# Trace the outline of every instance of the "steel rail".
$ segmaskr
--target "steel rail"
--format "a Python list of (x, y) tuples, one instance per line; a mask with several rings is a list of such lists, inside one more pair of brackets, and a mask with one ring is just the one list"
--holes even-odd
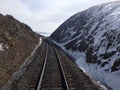
[(48, 44), (47, 46), (47, 50), (46, 51), (44, 64), (42, 70), (41, 76), (40, 77), (39, 82), (37, 86), (37, 90), (40, 90), (42, 82), (43, 77), (45, 70), (47, 60), (48, 48)]
[(58, 61), (60, 65), (60, 67), (62, 71), (63, 77), (65, 82), (66, 88), (68, 90), (70, 90), (66, 77), (62, 64), (60, 60), (60, 58), (56, 49), (54, 47), (54, 50), (58, 59)]

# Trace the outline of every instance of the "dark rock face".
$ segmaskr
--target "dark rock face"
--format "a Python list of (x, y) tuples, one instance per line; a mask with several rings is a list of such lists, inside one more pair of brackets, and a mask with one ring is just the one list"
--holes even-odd
[[(115, 23), (119, 23), (116, 21), (110, 19), (117, 19), (111, 15), (114, 13), (114, 10), (120, 8), (116, 6), (115, 8), (115, 4), (118, 2), (114, 3), (113, 4), (112, 9), (107, 8), (107, 4), (99, 6), (93, 7), (85, 11), (79, 13), (71, 17), (58, 28), (50, 37), (52, 39), (58, 43), (62, 44), (66, 49), (70, 49), (74, 51), (78, 50), (81, 52), (85, 52), (86, 56), (86, 61), (89, 63), (96, 63), (102, 59), (104, 59), (104, 61), (103, 62), (99, 62), (99, 65), (103, 66), (105, 65), (101, 65), (108, 59), (109, 59), (117, 53), (120, 53), (119, 51), (120, 51), (119, 45), (120, 43), (120, 31), (119, 27), (120, 25), (112, 25)], [(115, 60), (115, 61), (118, 60), (117, 56)], [(117, 15), (117, 17), (118, 19), (120, 15)], [(119, 5), (120, 3), (120, 2), (118, 3)], [(112, 65), (111, 68), (113, 67)]]
[[(99, 68), (107, 73), (118, 72), (120, 71), (120, 27), (120, 20), (119, 22), (120, 14), (119, 12), (120, 8), (120, 2), (118, 1), (119, 2), (114, 2), (100, 5), (92, 7), (71, 17), (61, 25), (58, 29), (54, 31), (50, 37), (53, 40), (59, 44), (66, 49), (68, 53), (70, 53), (69, 51), (76, 53), (78, 55), (82, 53), (84, 53), (85, 61), (89, 64), (93, 64)], [(119, 90), (114, 88), (119, 88), (119, 84), (118, 86), (114, 84), (109, 84), (110, 83), (109, 80), (103, 81), (103, 82), (113, 86), (112, 88), (116, 89), (114, 90)], [(115, 81), (115, 79), (119, 82), (115, 77), (118, 77), (116, 73), (112, 76), (114, 77), (113, 81)], [(85, 67), (83, 64), (83, 68)], [(98, 79), (101, 81), (103, 80)], [(72, 56), (75, 57), (75, 56), (76, 55)], [(99, 76), (100, 75), (96, 76), (99, 77)]]
[(29, 56), (35, 47), (38, 43), (39, 39), (39, 36), (32, 31), (31, 28), (23, 23), (20, 22), (13, 17), (9, 15), (4, 16), (0, 14), (0, 44), (2, 44), (3, 51), (0, 50), (0, 87), (8, 80), (12, 73), (16, 71), (27, 57)]

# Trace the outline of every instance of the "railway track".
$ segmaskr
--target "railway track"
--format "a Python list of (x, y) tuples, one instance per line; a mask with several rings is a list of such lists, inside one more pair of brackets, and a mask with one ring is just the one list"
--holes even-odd
[(68, 84), (64, 70), (62, 66), (62, 64), (59, 57), (57, 50), (52, 47), (49, 45), (47, 47), (46, 55), (43, 68), (42, 71), (39, 81), (37, 88), (37, 90), (76, 90), (75, 87), (69, 87), (69, 84)]
[(30, 58), (33, 60), (23, 69), (25, 69), (23, 73), (22, 71), (23, 74), (22, 74), (10, 84), (10, 86), (0, 90), (105, 90), (103, 89), (102, 89), (97, 85), (92, 82), (89, 77), (84, 74), (82, 70), (80, 70), (78, 66), (73, 62), (72, 62), (66, 54), (60, 49), (54, 46), (52, 46), (52, 43), (48, 42), (45, 39), (42, 44), (38, 49), (35, 54), (34, 57)]

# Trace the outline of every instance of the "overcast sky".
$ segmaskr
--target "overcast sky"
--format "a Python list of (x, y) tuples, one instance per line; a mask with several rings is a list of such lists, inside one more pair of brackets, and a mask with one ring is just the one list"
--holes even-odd
[(45, 32), (51, 33), (61, 24), (67, 19), (71, 16), (76, 13), (84, 10), (92, 6), (107, 2), (114, 1), (116, 0), (0, 0), (0, 13), (2, 13), (4, 15), (9, 14), (13, 16), (19, 20), (25, 23), (31, 27), (34, 31)]

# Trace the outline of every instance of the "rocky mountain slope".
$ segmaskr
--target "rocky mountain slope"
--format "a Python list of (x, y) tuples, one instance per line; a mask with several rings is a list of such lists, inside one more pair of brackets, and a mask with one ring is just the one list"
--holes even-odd
[(39, 36), (32, 31), (30, 27), (29, 27), (23, 23), (20, 22), (11, 16), (9, 15), (4, 16), (0, 14), (0, 87), (6, 83), (7, 81), (11, 76), (13, 72), (17, 71), (17, 70), (24, 61), (31, 53), (34, 49), (38, 43), (39, 39)]
[(119, 90), (120, 88), (120, 84), (119, 86), (120, 80), (120, 1), (115, 1), (117, 2), (113, 2), (100, 5), (92, 7), (86, 10), (76, 14), (63, 23), (50, 37), (53, 41), (63, 48), (67, 53), (73, 57), (78, 65), (85, 70), (85, 72), (89, 74), (95, 79), (100, 81), (110, 89), (108, 90)]

